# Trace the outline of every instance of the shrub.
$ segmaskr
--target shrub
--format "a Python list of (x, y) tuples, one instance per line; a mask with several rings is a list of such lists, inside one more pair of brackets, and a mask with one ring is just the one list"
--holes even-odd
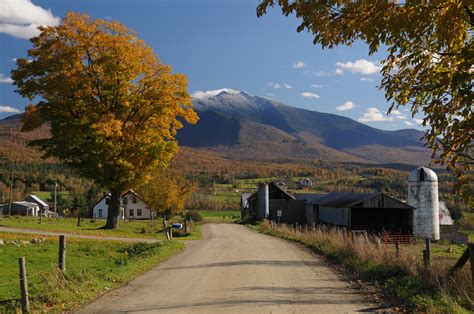
[(201, 222), (203, 220), (202, 216), (199, 212), (195, 211), (188, 211), (185, 216), (186, 220), (191, 220), (195, 222)]

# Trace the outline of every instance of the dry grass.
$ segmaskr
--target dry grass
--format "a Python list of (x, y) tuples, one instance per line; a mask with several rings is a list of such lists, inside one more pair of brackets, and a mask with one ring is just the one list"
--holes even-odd
[(387, 297), (394, 298), (408, 310), (413, 311), (425, 311), (437, 313), (470, 311), (474, 310), (474, 290), (471, 280), (469, 263), (460, 271), (454, 274), (449, 274), (449, 270), (455, 263), (454, 259), (438, 258), (433, 258), (428, 268), (424, 267), (421, 255), (415, 255), (401, 245), (399, 258), (393, 245), (384, 245), (380, 238), (374, 235), (354, 234), (339, 228), (327, 228), (323, 226), (314, 229), (305, 227), (296, 229), (285, 225), (276, 225), (272, 227), (268, 221), (259, 226), (261, 231), (291, 240), (300, 242), (340, 264), (357, 277), (364, 280), (382, 282), (384, 286), (384, 291)]

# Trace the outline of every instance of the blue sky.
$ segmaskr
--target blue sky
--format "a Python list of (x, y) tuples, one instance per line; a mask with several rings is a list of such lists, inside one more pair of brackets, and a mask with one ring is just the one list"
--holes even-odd
[(381, 78), (379, 71), (379, 61), (384, 58), (383, 52), (369, 57), (367, 47), (362, 43), (349, 47), (340, 47), (330, 50), (313, 45), (310, 33), (296, 33), (297, 18), (283, 16), (278, 8), (271, 9), (265, 17), (256, 18), (257, 0), (78, 0), (71, 1), (57, 0), (0, 0), (0, 118), (22, 110), (29, 101), (16, 94), (9, 78), (10, 72), (15, 66), (14, 58), (25, 57), (30, 44), (27, 38), (34, 34), (36, 24), (57, 24), (67, 11), (86, 13), (96, 18), (116, 19), (132, 29), (152, 47), (162, 61), (171, 65), (175, 71), (189, 76), (189, 93), (226, 88), (244, 90), (250, 94), (269, 97), (290, 105), (316, 111), (333, 113), (349, 117), (375, 127), (385, 129), (418, 128), (420, 116), (412, 118), (409, 112), (401, 109), (389, 117), (385, 114), (388, 108), (383, 92), (377, 88)]

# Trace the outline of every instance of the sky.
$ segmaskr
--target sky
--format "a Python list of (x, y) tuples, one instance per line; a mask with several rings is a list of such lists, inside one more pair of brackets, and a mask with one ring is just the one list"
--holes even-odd
[(256, 10), (259, 0), (32, 0), (0, 0), (0, 118), (21, 112), (29, 101), (16, 93), (9, 72), (15, 68), (15, 58), (27, 57), (27, 51), (31, 45), (28, 39), (38, 34), (36, 27), (40, 25), (58, 25), (68, 11), (85, 13), (95, 18), (117, 20), (136, 31), (137, 35), (151, 46), (161, 61), (172, 66), (175, 72), (186, 74), (189, 80), (188, 91), (196, 96), (204, 95), (209, 91), (225, 88), (245, 91), (249, 94), (271, 98), (292, 106), (345, 116), (377, 128), (389, 130), (409, 128), (420, 128), (421, 116), (412, 117), (407, 108), (401, 108), (387, 117), (388, 104), (384, 98), (384, 92), (377, 87), (380, 83), (380, 61), (384, 59), (384, 50), (369, 57), (367, 46), (359, 42), (350, 47), (342, 46), (331, 49), (325, 49), (313, 44), (311, 33), (295, 31), (300, 22), (293, 16), (285, 17), (278, 7), (269, 10), (266, 16), (257, 19)]

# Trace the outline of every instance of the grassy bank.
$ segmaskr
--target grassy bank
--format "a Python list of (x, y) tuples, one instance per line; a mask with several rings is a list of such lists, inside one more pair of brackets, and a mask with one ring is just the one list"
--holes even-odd
[[(44, 218), (40, 225), (38, 217), (18, 216), (12, 216), (10, 217), (4, 217), (0, 218), (0, 226), (8, 227), (43, 230), (79, 234), (108, 237), (141, 238), (147, 238), (160, 240), (164, 239), (163, 227), (161, 219), (155, 219), (152, 224), (149, 220), (143, 221), (120, 221), (118, 230), (109, 230), (99, 229), (105, 224), (105, 220), (84, 218), (86, 219), (82, 219), (81, 226), (77, 227), (77, 218)], [(199, 231), (199, 226), (195, 227), (190, 235), (180, 238), (183, 239), (190, 239), (194, 240), (200, 238)]]
[(362, 236), (357, 236), (353, 239), (341, 230), (319, 230), (307, 232), (297, 232), (284, 226), (276, 227), (272, 229), (268, 223), (249, 226), (260, 232), (301, 243), (326, 257), (331, 261), (341, 266), (349, 274), (357, 279), (373, 283), (382, 291), (385, 299), (390, 301), (395, 305), (400, 305), (408, 311), (413, 312), (423, 311), (433, 313), (462, 313), (474, 310), (474, 292), (472, 288), (469, 270), (470, 265), (466, 265), (461, 271), (451, 276), (447, 275), (449, 268), (454, 265), (455, 260), (451, 258), (441, 258), (433, 260), (429, 269), (425, 269), (420, 258), (403, 249), (401, 256), (397, 259), (394, 249), (390, 246), (379, 245), (375, 238), (366, 239)]
[(32, 311), (45, 312), (51, 311), (57, 312), (74, 309), (111, 289), (118, 287), (135, 277), (151, 269), (161, 262), (180, 251), (184, 245), (175, 241), (167, 241), (151, 244), (142, 243), (130, 244), (120, 242), (74, 239), (68, 239), (67, 248), (67, 270), (64, 275), (56, 271), (58, 244), (56, 237), (42, 237), (41, 243), (32, 244), (29, 240), (39, 237), (29, 236), (20, 236), (16, 234), (0, 233), (0, 238), (7, 243), (0, 246), (0, 313), (16, 312), (19, 308), (18, 258), (24, 256), (26, 260), (31, 307)]

